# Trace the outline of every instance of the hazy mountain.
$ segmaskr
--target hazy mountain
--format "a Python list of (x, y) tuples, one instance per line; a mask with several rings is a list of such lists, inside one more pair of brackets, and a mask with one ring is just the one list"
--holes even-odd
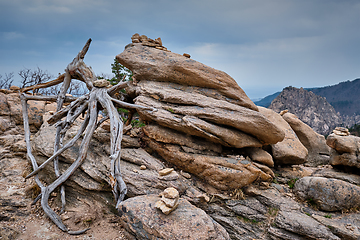
[(304, 122), (313, 128), (317, 132), (321, 134), (326, 135), (330, 133), (336, 126), (341, 126), (343, 122), (341, 117), (339, 113), (327, 102), (326, 98), (322, 97), (304, 89), (303, 88), (287, 87), (272, 101), (269, 107), (271, 109), (278, 113), (283, 110), (287, 110), (292, 113), (296, 115)]

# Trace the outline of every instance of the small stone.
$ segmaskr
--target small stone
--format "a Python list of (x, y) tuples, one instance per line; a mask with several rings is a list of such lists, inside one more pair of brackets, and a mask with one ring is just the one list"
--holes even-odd
[(140, 168), (140, 170), (146, 170), (146, 166), (145, 165), (141, 165)]
[(155, 43), (158, 43), (161, 47), (162, 45), (162, 41), (160, 37), (159, 36), (156, 40), (155, 38)]
[(105, 79), (100, 79), (95, 81), (94, 82), (94, 86), (100, 88), (106, 87), (110, 84), (109, 81), (108, 81)]
[(283, 116), (284, 114), (288, 112), (288, 110), (284, 110), (280, 112), (279, 115)]
[(160, 176), (164, 176), (169, 174), (173, 171), (175, 170), (172, 168), (166, 168), (164, 169), (163, 169), (158, 172)]
[(49, 111), (49, 114), (53, 115), (54, 113), (54, 111)]
[(178, 197), (179, 197), (179, 193), (175, 188), (171, 187), (167, 188), (160, 194), (166, 198), (174, 199)]
[(148, 37), (146, 35), (142, 35), (138, 38), (140, 38), (140, 42), (144, 42), (148, 41)]
[(155, 207), (159, 209), (166, 215), (170, 214), (172, 211), (176, 209), (177, 205), (173, 208), (167, 207), (163, 201), (160, 200), (156, 202)]
[(68, 93), (64, 95), (68, 97), (72, 97), (74, 96)]
[(173, 208), (178, 205), (179, 197), (178, 197), (174, 199), (167, 198), (166, 199), (163, 195), (161, 201), (165, 203), (164, 204), (168, 207)]
[(140, 35), (137, 33), (135, 33), (131, 38), (134, 43), (134, 40), (140, 40)]
[(210, 201), (210, 199), (206, 194), (202, 194), (198, 196), (195, 196), (201, 200), (201, 201), (208, 202)]
[(334, 134), (341, 136), (346, 136), (350, 135), (349, 130), (347, 128), (341, 127), (336, 127), (333, 131)]
[(63, 214), (62, 216), (61, 214), (61, 218), (64, 222), (65, 221), (69, 219), (71, 218), (67, 215), (65, 214)]
[(189, 55), (191, 54), (186, 53), (185, 53), (182, 55), (188, 58), (192, 57)]
[(108, 132), (110, 132), (111, 124), (110, 126), (110, 122), (111, 121), (107, 120), (101, 125), (101, 128)]
[(137, 169), (133, 169), (133, 172), (138, 173), (138, 170)]
[(16, 91), (20, 90), (20, 87), (14, 85), (10, 87), (10, 90)]
[(190, 177), (192, 176), (188, 173), (181, 170), (180, 173), (182, 176), (188, 179), (192, 178)]
[(175, 171), (173, 171), (169, 174), (164, 176), (159, 175), (158, 178), (158, 179), (166, 181), (173, 181), (178, 179), (179, 178), (179, 174)]

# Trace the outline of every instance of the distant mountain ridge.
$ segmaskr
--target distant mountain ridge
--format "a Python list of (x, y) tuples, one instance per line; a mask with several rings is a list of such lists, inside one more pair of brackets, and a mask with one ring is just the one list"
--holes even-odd
[[(344, 117), (350, 117), (356, 115), (360, 115), (360, 78), (350, 81), (340, 82), (339, 84), (328, 86), (316, 88), (305, 88), (305, 90), (311, 91), (317, 95), (325, 98), (334, 108), (338, 112)], [(276, 92), (276, 93), (269, 95), (258, 101), (254, 102), (257, 106), (269, 107), (271, 103), (281, 92)]]
[(314, 88), (306, 89), (318, 95), (326, 98), (327, 100), (335, 109), (338, 112), (342, 115), (346, 115), (350, 116), (355, 115), (360, 115), (360, 78), (350, 81), (342, 82), (332, 86), (323, 87), (319, 88)]

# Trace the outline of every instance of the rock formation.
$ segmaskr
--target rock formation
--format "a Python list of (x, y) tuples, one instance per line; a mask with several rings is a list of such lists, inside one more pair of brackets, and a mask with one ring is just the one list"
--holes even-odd
[(168, 162), (183, 170), (194, 174), (219, 189), (226, 190), (241, 188), (255, 181), (271, 181), (273, 174), (268, 167), (259, 163), (254, 163), (250, 158), (241, 160), (239, 151), (234, 157), (228, 156), (221, 146), (242, 150), (245, 154), (247, 148), (258, 148), (268, 144), (274, 144), (284, 139), (284, 131), (263, 115), (232, 78), (223, 72), (209, 67), (181, 55), (147, 46), (139, 42), (135, 41), (128, 45), (123, 53), (117, 55), (117, 61), (133, 71), (135, 81), (128, 89), (129, 93), (133, 95), (135, 104), (146, 106), (151, 106), (157, 109), (157, 112), (143, 111), (138, 111), (142, 120), (150, 123), (144, 129), (146, 145), (155, 151)]
[(301, 120), (312, 128), (318, 133), (323, 135), (327, 135), (336, 127), (341, 125), (342, 121), (341, 117), (335, 110), (326, 100), (326, 99), (302, 88), (299, 89), (294, 87), (287, 87), (273, 100), (269, 107), (271, 109), (277, 112), (284, 110), (288, 110), (292, 113), (298, 116)]

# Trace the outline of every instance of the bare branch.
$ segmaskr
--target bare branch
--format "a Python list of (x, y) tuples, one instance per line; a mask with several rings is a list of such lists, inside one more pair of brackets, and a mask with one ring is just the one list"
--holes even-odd
[(5, 72), (5, 76), (0, 75), (0, 89), (10, 89), (11, 85), (12, 86), (14, 74), (13, 72), (12, 72), (8, 74), (6, 73)]

